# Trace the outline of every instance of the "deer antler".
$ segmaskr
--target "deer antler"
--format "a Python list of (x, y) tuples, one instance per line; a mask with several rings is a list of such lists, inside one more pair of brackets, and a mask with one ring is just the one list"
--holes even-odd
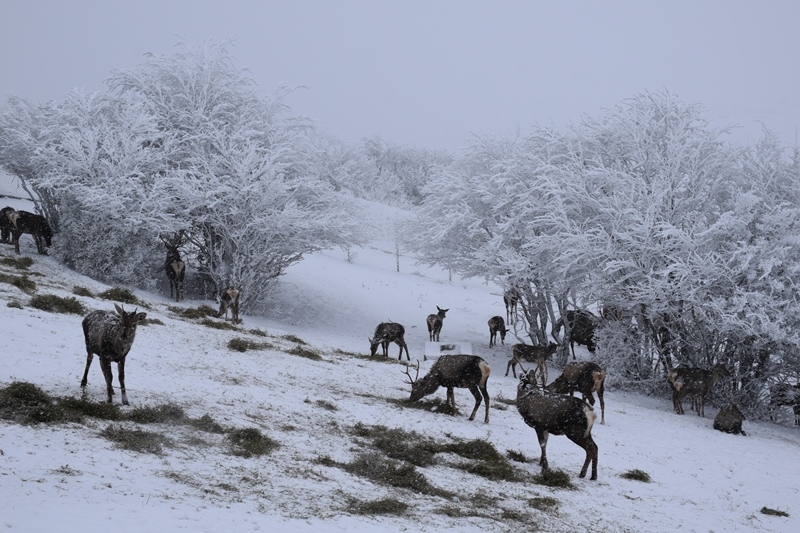
[(403, 373), (407, 375), (409, 379), (409, 381), (404, 381), (407, 383), (412, 385), (418, 381), (419, 370), (420, 364), (418, 359), (417, 358), (416, 372), (415, 376), (413, 379), (410, 375), (409, 369), (411, 365), (406, 365), (406, 369)]

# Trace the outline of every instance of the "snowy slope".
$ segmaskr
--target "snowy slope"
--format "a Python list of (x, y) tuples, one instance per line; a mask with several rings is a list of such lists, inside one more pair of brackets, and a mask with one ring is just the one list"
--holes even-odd
[[(747, 437), (723, 434), (710, 428), (716, 409), (708, 405), (707, 418), (673, 414), (670, 400), (610, 391), (606, 393), (606, 425), (597, 424), (592, 432), (600, 450), (599, 480), (577, 479), (584, 452), (563, 437), (552, 436), (547, 450), (551, 466), (568, 472), (578, 490), (550, 489), (532, 482), (491, 482), (443, 464), (419, 469), (433, 485), (459, 494), (452, 501), (382, 486), (320, 462), (322, 456), (345, 464), (365, 448), (350, 430), (358, 422), (416, 431), (434, 438), (486, 439), (502, 453), (512, 449), (534, 459), (539, 453), (534, 431), (524, 424), (515, 409), (494, 399), (515, 397), (516, 379), (504, 376), (513, 336), (506, 346), (488, 348), (488, 317), (504, 313), (499, 289), (474, 280), (450, 283), (315, 254), (289, 269), (265, 318), (245, 316), (239, 332), (216, 330), (176, 316), (164, 295), (136, 292), (149, 305), (148, 316), (164, 322), (140, 327), (125, 370), (131, 407), (175, 402), (193, 418), (208, 414), (224, 426), (255, 427), (281, 443), (277, 452), (256, 459), (228, 455), (220, 437), (173, 427), (142, 428), (167, 434), (177, 442), (160, 456), (121, 450), (99, 435), (108, 421), (30, 427), (0, 421), (0, 526), (11, 532), (53, 531), (91, 533), (103, 531), (504, 531), (539, 528), (543, 531), (800, 531), (800, 428), (746, 420)], [(412, 358), (421, 358), (427, 335), (424, 318), (438, 307), (449, 308), (441, 339), (469, 341), (494, 369), (488, 385), (493, 401), (490, 424), (466, 420), (473, 397), (465, 390), (455, 391), (461, 414), (449, 416), (401, 406), (409, 391), (396, 359), (397, 345), (390, 346), (391, 363), (369, 360), (367, 339), (379, 322), (390, 319), (405, 324)], [(55, 396), (79, 396), (85, 357), (80, 316), (42, 312), (27, 306), (30, 297), (9, 284), (0, 283), (0, 388), (16, 380), (32, 382)], [(76, 284), (97, 293), (107, 288), (33, 253), (30, 241), (23, 251), (32, 257), (38, 292), (70, 297)], [(352, 499), (368, 501), (392, 496), (411, 505), (402, 516), (349, 515), (345, 508)], [(226, 347), (233, 336), (272, 343), (274, 348), (239, 353)], [(106, 398), (103, 379), (96, 360), (89, 374), (88, 396), (95, 401)], [(296, 346), (285, 334), (298, 336), (323, 357), (316, 362), (284, 351)], [(549, 496), (560, 501), (557, 512), (542, 512), (528, 505), (529, 498)], [(651, 474), (651, 484), (627, 480), (619, 475), (635, 468)], [(453, 517), (440, 511), (447, 506), (480, 510), (480, 516)], [(102, 299), (78, 297), (89, 309), (111, 309), (114, 304)], [(514, 463), (521, 473), (538, 474), (537, 463)], [(788, 519), (758, 512), (764, 506), (790, 513)], [(0, 244), (0, 259), (14, 256), (11, 247)], [(265, 339), (246, 332), (254, 327), (270, 334)], [(13, 267), (0, 265), (0, 273), (17, 274)], [(213, 302), (185, 301), (184, 308)], [(6, 306), (18, 300), (24, 309)], [(422, 373), (432, 364), (422, 361)]]

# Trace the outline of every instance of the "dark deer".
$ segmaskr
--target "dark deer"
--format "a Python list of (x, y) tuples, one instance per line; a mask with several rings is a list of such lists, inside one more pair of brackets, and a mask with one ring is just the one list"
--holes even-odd
[(26, 233), (32, 236), (37, 246), (38, 253), (42, 255), (46, 255), (45, 245), (49, 248), (52, 244), (53, 233), (47, 221), (43, 216), (19, 210), (12, 213), (7, 214), (13, 223), (11, 230), (13, 243), (17, 254), (20, 254), (19, 241), (21, 235)]
[(512, 346), (512, 356), (507, 365), (506, 376), (508, 375), (509, 369), (512, 371), (514, 378), (516, 378), (516, 366), (523, 361), (528, 362), (535, 363), (536, 367), (535, 371), (538, 372), (542, 380), (542, 386), (546, 385), (547, 376), (546, 360), (556, 352), (558, 345), (551, 342), (548, 346), (532, 346), (524, 344), (516, 344)]
[(231, 312), (232, 322), (239, 322), (239, 309), (240, 291), (234, 288), (229, 288), (221, 292), (220, 301), (220, 307), (216, 317), (222, 317), (223, 315), (227, 319), (229, 309)]
[(179, 249), (183, 242), (184, 231), (180, 231), (175, 237), (169, 240), (165, 239), (161, 236), (159, 236), (167, 250), (164, 268), (170, 285), (170, 297), (173, 298), (173, 290), (176, 302), (184, 299), (183, 289), (185, 272), (185, 263), (182, 261)]
[(410, 401), (416, 401), (427, 395), (434, 393), (440, 386), (447, 388), (447, 403), (456, 411), (453, 388), (468, 388), (474, 397), (476, 402), (473, 410), (469, 418), (470, 421), (474, 420), (477, 411), (481, 404), (482, 398), (485, 402), (485, 423), (489, 423), (489, 396), (486, 385), (490, 372), (490, 367), (486, 361), (478, 356), (468, 355), (443, 355), (434, 364), (426, 375), (418, 380), (419, 368), (419, 360), (417, 363), (415, 379), (411, 377), (407, 367), (405, 373), (410, 379), (406, 382), (412, 385)]
[(582, 400), (574, 397), (560, 394), (551, 394), (538, 387), (535, 371), (522, 372), (517, 390), (516, 406), (525, 423), (536, 431), (541, 450), (540, 464), (543, 470), (549, 469), (546, 453), (546, 447), (549, 434), (563, 435), (586, 451), (586, 458), (579, 475), (582, 479), (586, 474), (591, 461), (592, 467), (591, 480), (597, 480), (598, 448), (592, 437), (591, 432), (596, 416), (591, 406)]
[(782, 406), (792, 406), (795, 417), (795, 425), (800, 426), (800, 383), (793, 385), (786, 383), (778, 383), (770, 389), (770, 407), (774, 408)]
[(713, 420), (713, 429), (732, 434), (739, 434), (746, 436), (745, 432), (742, 428), (742, 423), (745, 419), (744, 416), (731, 399), (726, 407), (720, 410)]
[(504, 346), (504, 341), (506, 334), (511, 330), (505, 328), (505, 324), (504, 319), (500, 316), (494, 316), (489, 319), (488, 323), (490, 335), (490, 339), (489, 344), (490, 348), (496, 345), (496, 338), (499, 333), (501, 342)]
[(111, 404), (113, 395), (111, 362), (116, 362), (118, 366), (118, 377), (123, 405), (129, 405), (126, 393), (124, 369), (126, 357), (134, 341), (138, 323), (146, 318), (146, 313), (128, 312), (115, 303), (116, 313), (108, 311), (94, 311), (88, 314), (82, 322), (87, 352), (87, 360), (84, 374), (80, 387), (85, 388), (87, 384), (89, 370), (93, 359), (93, 355), (97, 353), (107, 387), (108, 400)]
[(11, 237), (16, 225), (15, 221), (18, 216), (14, 208), (8, 206), (0, 209), (0, 242), (8, 244), (12, 244), (13, 242)]
[(684, 367), (675, 369), (667, 375), (667, 379), (673, 390), (673, 404), (676, 414), (685, 414), (682, 405), (685, 397), (690, 396), (693, 400), (692, 406), (696, 408), (698, 416), (704, 417), (704, 407), (705, 397), (718, 380), (732, 376), (723, 364), (715, 364), (711, 371), (698, 368), (690, 368)]
[(507, 319), (510, 323), (514, 322), (514, 319), (516, 315), (519, 295), (516, 289), (512, 288), (505, 291), (503, 297), (507, 315)]
[(393, 322), (385, 322), (378, 325), (374, 333), (373, 338), (369, 339), (370, 345), (370, 357), (376, 354), (378, 346), (382, 346), (384, 357), (388, 357), (388, 347), (391, 342), (396, 343), (400, 348), (398, 360), (402, 359), (403, 350), (405, 349), (407, 359), (410, 361), (409, 351), (404, 338), (405, 329), (401, 324)]
[(429, 314), (426, 321), (429, 333), (429, 340), (432, 342), (439, 342), (440, 333), (446, 313), (450, 309), (442, 309), (437, 306), (438, 314)]
[(575, 391), (581, 392), (584, 400), (589, 402), (593, 406), (595, 402), (593, 393), (597, 392), (600, 403), (601, 411), (601, 424), (604, 424), (604, 381), (607, 373), (600, 366), (593, 362), (574, 362), (566, 365), (561, 375), (554, 380), (547, 388), (548, 391), (560, 394), (570, 394), (571, 397)]
[[(590, 352), (594, 354), (596, 346), (594, 338), (595, 326), (597, 322), (597, 317), (589, 311), (582, 309), (576, 310), (569, 310), (565, 313), (568, 328), (565, 328), (565, 342), (569, 342), (574, 360), (575, 359), (574, 344), (585, 345)], [(561, 328), (565, 326), (564, 321), (564, 317), (560, 317), (553, 326), (552, 330), (552, 334), (555, 339), (560, 342), (557, 335)]]

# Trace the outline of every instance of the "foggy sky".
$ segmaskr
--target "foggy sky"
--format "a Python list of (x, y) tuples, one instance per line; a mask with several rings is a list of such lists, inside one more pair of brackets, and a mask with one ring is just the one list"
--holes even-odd
[(527, 133), (534, 124), (561, 127), (586, 115), (594, 116), (637, 93), (667, 91), (687, 102), (702, 102), (715, 126), (741, 125), (731, 140), (746, 143), (758, 139), (762, 123), (788, 143), (796, 144), (800, 125), (800, 3), (795, 0), (748, 1), (713, 0), (543, 2), (438, 0), (338, 1), (307, 0), (275, 1), (138, 0), (134, 2), (87, 0), (0, 0), (0, 100), (14, 94), (35, 101), (60, 100), (75, 86), (98, 92), (113, 68), (131, 69), (145, 60), (144, 53), (170, 54), (179, 42), (198, 44), (232, 39), (236, 67), (247, 68), (261, 90), (269, 94), (279, 85), (304, 86), (286, 99), (294, 112), (317, 120), (321, 127), (350, 142), (377, 135), (394, 143), (455, 150), (474, 134), (508, 136)]

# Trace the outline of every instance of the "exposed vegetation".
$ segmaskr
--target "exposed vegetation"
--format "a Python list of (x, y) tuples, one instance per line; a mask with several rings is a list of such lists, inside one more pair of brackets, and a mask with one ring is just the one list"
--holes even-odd
[(269, 437), (264, 435), (256, 428), (233, 429), (227, 436), (231, 449), (231, 453), (237, 456), (246, 457), (259, 456), (268, 454), (278, 448), (279, 444)]
[(575, 489), (575, 485), (571, 482), (569, 474), (559, 469), (546, 469), (548, 470), (543, 470), (538, 474), (533, 477), (533, 481), (538, 484), (554, 488)]
[(450, 492), (438, 488), (430, 484), (423, 474), (418, 471), (414, 465), (407, 462), (390, 459), (384, 455), (377, 452), (365, 452), (360, 454), (350, 463), (336, 465), (350, 473), (370, 480), (375, 483), (392, 487), (408, 489), (418, 493), (451, 499), (454, 495)]
[(301, 345), (306, 345), (307, 343), (303, 340), (300, 338), (296, 336), (291, 334), (281, 336), (282, 339)]
[(214, 329), (223, 330), (234, 330), (234, 331), (239, 329), (234, 324), (224, 321), (217, 320), (213, 320), (209, 318), (205, 318), (200, 321), (200, 325)]
[(244, 352), (248, 350), (260, 350), (274, 347), (271, 343), (265, 342), (257, 342), (238, 337), (235, 337), (227, 343), (228, 348), (235, 351)]
[(157, 318), (146, 318), (143, 320), (139, 320), (138, 324), (143, 326), (152, 325), (165, 325), (164, 322)]
[(5, 305), (8, 307), (12, 308), (23, 309), (22, 305), (19, 301), (15, 300), (11, 300)]
[(135, 429), (129, 429), (122, 426), (110, 425), (99, 434), (115, 443), (121, 448), (142, 453), (149, 453), (160, 455), (163, 453), (163, 446), (173, 446), (173, 440), (159, 433)]
[(29, 304), (31, 307), (45, 311), (52, 312), (81, 315), (86, 313), (86, 309), (83, 304), (74, 297), (61, 297), (51, 294), (44, 294), (40, 295), (36, 295), (32, 297)]
[(623, 478), (636, 481), (644, 482), (648, 483), (651, 482), (651, 478), (648, 473), (638, 469), (634, 469), (625, 472), (620, 475)]
[(285, 350), (286, 353), (306, 358), (311, 360), (320, 361), (324, 359), (314, 350), (307, 349), (299, 345), (291, 349)]
[(401, 515), (408, 509), (409, 505), (394, 498), (385, 498), (378, 500), (364, 501), (355, 499), (351, 500), (348, 504), (346, 511), (352, 514), (361, 515)]
[(0, 282), (9, 284), (16, 287), (23, 292), (27, 294), (33, 294), (36, 290), (36, 283), (28, 278), (27, 275), (17, 276), (0, 273)]
[(552, 497), (544, 496), (546, 497), (535, 497), (528, 500), (528, 504), (532, 507), (538, 510), (547, 512), (556, 511), (559, 505), (559, 501)]
[(774, 516), (784, 517), (788, 517), (789, 515), (787, 512), (774, 509), (764, 506), (760, 511), (762, 514)]
[(28, 256), (21, 256), (19, 257), (4, 257), (0, 259), (0, 264), (12, 267), (21, 270), (27, 270), (30, 266), (34, 264), (34, 260)]
[(194, 308), (186, 308), (175, 306), (169, 306), (167, 310), (183, 318), (200, 319), (210, 316), (216, 317), (217, 311), (211, 307), (205, 304)]
[(147, 308), (148, 306), (132, 293), (132, 291), (128, 289), (119, 287), (113, 287), (97, 295), (101, 298), (125, 304), (135, 305)]
[(80, 286), (75, 285), (72, 290), (72, 291), (74, 295), (85, 297), (94, 297), (94, 294), (87, 288)]

